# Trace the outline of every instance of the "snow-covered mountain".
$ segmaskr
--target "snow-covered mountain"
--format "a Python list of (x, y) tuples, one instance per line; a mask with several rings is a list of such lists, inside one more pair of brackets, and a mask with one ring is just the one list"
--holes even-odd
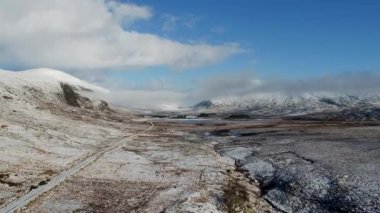
[(52, 102), (57, 102), (64, 101), (65, 96), (64, 85), (69, 85), (69, 89), (73, 90), (77, 93), (107, 93), (108, 90), (98, 86), (88, 83), (68, 74), (58, 70), (43, 68), (35, 69), (15, 72), (12, 71), (0, 70), (0, 89), (1, 99), (10, 99), (14, 100), (14, 103), (35, 103), (39, 101)]
[(108, 92), (108, 90), (98, 86), (88, 83), (66, 73), (61, 71), (47, 68), (40, 68), (36, 69), (32, 69), (23, 71), (16, 71), (18, 72), (4, 70), (0, 69), (0, 82), (5, 85), (11, 86), (28, 86), (26, 85), (41, 87), (46, 87), (46, 89), (50, 89), (60, 83), (67, 83), (73, 86), (77, 87), (77, 89), (84, 89), (102, 92)]
[(105, 101), (98, 103), (84, 96), (81, 92), (92, 93), (105, 93), (105, 89), (80, 80), (63, 72), (50, 69), (36, 69), (19, 72), (0, 71), (0, 192), (0, 209), (11, 202), (38, 187), (47, 183), (59, 173), (69, 168), (75, 163), (101, 149), (107, 144), (114, 142), (116, 138), (125, 138), (126, 122), (130, 122), (133, 116), (127, 113), (122, 113), (115, 109), (110, 109)]
[(259, 115), (292, 115), (312, 113), (323, 112), (339, 112), (343, 110), (354, 109), (380, 108), (380, 95), (353, 95), (333, 93), (305, 93), (294, 95), (275, 93), (267, 93), (244, 96), (240, 96), (216, 99), (209, 101), (202, 101), (193, 108), (197, 111), (210, 112), (228, 113), (233, 112), (242, 112)]

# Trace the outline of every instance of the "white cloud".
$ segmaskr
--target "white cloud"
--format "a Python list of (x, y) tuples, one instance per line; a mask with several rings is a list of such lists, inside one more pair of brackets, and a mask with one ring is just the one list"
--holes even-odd
[(164, 14), (162, 17), (163, 21), (161, 29), (164, 32), (171, 32), (177, 30), (189, 30), (195, 28), (196, 24), (201, 20), (201, 16), (190, 15), (180, 16), (173, 15), (169, 14)]
[(141, 19), (142, 20), (146, 20), (152, 17), (152, 12), (150, 8), (146, 6), (139, 6), (132, 4), (123, 4), (119, 2), (115, 1), (108, 1), (107, 4), (108, 7), (112, 13), (112, 14), (115, 18), (117, 20), (121, 23), (125, 22), (130, 23), (134, 22)]
[(79, 69), (84, 70), (125, 69), (136, 67), (156, 66), (163, 65), (178, 69), (184, 69), (197, 67), (217, 62), (225, 58), (238, 53), (242, 51), (238, 44), (225, 43), (220, 45), (198, 44), (186, 44), (163, 38), (156, 35), (132, 31), (123, 29), (122, 22), (134, 22), (149, 19), (152, 15), (151, 10), (145, 6), (139, 6), (127, 3), (120, 3), (103, 0), (36, 0), (32, 1), (16, 0), (1, 0), (0, 5), (0, 66), (10, 65), (22, 67), (49, 67), (67, 70)]
[(236, 72), (234, 73), (222, 74), (205, 79), (197, 84), (196, 89), (188, 93), (187, 99), (195, 103), (202, 100), (212, 100), (229, 97), (239, 97), (260, 94), (299, 95), (305, 93), (331, 93), (353, 95), (367, 95), (378, 94), (380, 90), (380, 72), (358, 72), (344, 73), (336, 75), (328, 75), (323, 77), (297, 80), (267, 80), (267, 81), (259, 79), (247, 72)]
[(162, 31), (166, 32), (170, 32), (174, 30), (175, 30), (177, 23), (177, 22), (180, 18), (179, 17), (167, 14), (163, 15), (163, 17), (164, 20), (162, 26)]
[(194, 91), (190, 94), (189, 99), (199, 101), (203, 100), (214, 99), (229, 96), (238, 96), (251, 93), (263, 85), (263, 81), (259, 79), (254, 78), (252, 74), (248, 72), (232, 72), (234, 73), (222, 74), (218, 75), (207, 78), (200, 82), (199, 83)]
[(106, 94), (97, 93), (99, 94), (84, 94), (94, 99), (100, 99), (105, 100), (112, 104), (117, 106), (126, 107), (130, 109), (142, 109), (172, 111), (178, 110), (185, 102), (186, 94), (181, 92), (166, 90), (114, 90), (111, 92)]
[(338, 75), (329, 75), (324, 77), (292, 81), (287, 80), (283, 81), (265, 81), (257, 78), (250, 72), (235, 72), (233, 73), (221, 73), (202, 80), (195, 83), (194, 89), (184, 92), (173, 86), (170, 81), (164, 79), (151, 82), (151, 85), (147, 85), (134, 89), (122, 88), (126, 85), (115, 85), (115, 82), (103, 82), (101, 86), (111, 89), (110, 93), (106, 95), (101, 95), (100, 99), (106, 98), (110, 103), (130, 108), (140, 109), (167, 110), (171, 111), (180, 109), (180, 107), (191, 106), (203, 100), (216, 100), (230, 97), (235, 98), (249, 96), (274, 94), (279, 95), (300, 95), (306, 93), (331, 93), (351, 95), (369, 95), (378, 94), (380, 90), (380, 72), (374, 72), (343, 73)]

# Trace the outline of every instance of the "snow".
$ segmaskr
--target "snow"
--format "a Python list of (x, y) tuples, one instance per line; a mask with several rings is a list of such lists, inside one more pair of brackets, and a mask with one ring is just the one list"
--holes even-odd
[[(12, 188), (0, 183), (0, 190), (3, 194), (10, 193), (0, 201), (1, 206), (23, 193), (28, 191), (30, 186), (37, 184), (45, 177), (43, 172), (50, 171), (60, 171), (89, 153), (93, 153), (95, 149), (108, 141), (125, 134), (120, 129), (110, 126), (111, 122), (104, 123), (91, 117), (91, 112), (83, 113), (81, 108), (69, 108), (61, 98), (63, 93), (60, 83), (68, 83), (80, 91), (87, 89), (91, 90), (95, 93), (106, 92), (103, 88), (90, 84), (58, 70), (47, 69), (43, 68), (16, 72), (1, 70), (0, 74), (0, 172), (18, 177), (16, 182), (23, 182), (18, 188)], [(77, 118), (85, 117), (81, 120)]]
[[(211, 101), (213, 105), (209, 109), (210, 112), (228, 112), (242, 110), (246, 110), (253, 113), (268, 114), (276, 114), (280, 113), (285, 114), (295, 114), (326, 111), (337, 111), (349, 108), (359, 108), (364, 106), (373, 107), (380, 107), (380, 95), (356, 95), (325, 92), (317, 92), (311, 93), (307, 92), (298, 94), (290, 94), (278, 93), (272, 92), (274, 93), (259, 93), (243, 96), (232, 96), (219, 98)], [(201, 109), (203, 112), (205, 109)]]
[[(16, 86), (17, 85), (27, 85), (29, 84), (40, 87), (46, 86), (44, 87), (55, 85), (59, 85), (59, 83), (67, 83), (71, 85), (79, 88), (83, 88), (98, 92), (108, 93), (108, 90), (98, 86), (88, 83), (66, 73), (61, 71), (47, 68), (40, 68), (36, 69), (32, 69), (23, 71), (16, 71), (18, 72), (5, 70), (0, 69), (0, 82), (10, 85)], [(49, 87), (44, 89), (50, 89)]]
[[(110, 150), (57, 187), (28, 206), (30, 212), (59, 211), (70, 211), (104, 203), (115, 202), (119, 207), (121, 202), (127, 203), (136, 202), (141, 211), (149, 212), (167, 209), (168, 212), (218, 212), (221, 202), (217, 196), (221, 195), (229, 177), (223, 172), (234, 168), (233, 161), (221, 158), (208, 143), (195, 135), (175, 130), (167, 130), (157, 127), (132, 138), (125, 138), (147, 128), (146, 124), (133, 121), (134, 116), (117, 111), (108, 113), (91, 109), (69, 106), (58, 97), (62, 94), (61, 82), (68, 83), (80, 90), (84, 88), (99, 92), (105, 92), (104, 89), (87, 83), (60, 71), (48, 69), (35, 69), (20, 72), (0, 71), (0, 173), (8, 175), (13, 182), (22, 184), (14, 188), (0, 183), (0, 208), (14, 199), (23, 195), (29, 191), (31, 186), (35, 186), (44, 181), (52, 180), (55, 175), (74, 165), (86, 156), (93, 156), (101, 150)], [(95, 193), (104, 193), (111, 200), (100, 200), (98, 196), (94, 197)], [(135, 119), (141, 121), (150, 121), (146, 119)], [(114, 144), (120, 145), (111, 150)]]

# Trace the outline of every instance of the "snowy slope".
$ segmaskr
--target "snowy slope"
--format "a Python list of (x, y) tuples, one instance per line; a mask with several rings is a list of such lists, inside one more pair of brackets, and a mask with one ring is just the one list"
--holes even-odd
[(287, 95), (279, 93), (263, 93), (254, 95), (229, 97), (212, 100), (206, 107), (202, 107), (202, 103), (195, 108), (199, 111), (226, 112), (233, 112), (240, 111), (249, 112), (255, 114), (299, 114), (328, 111), (339, 111), (354, 108), (359, 108), (380, 107), (380, 95), (352, 95), (332, 93), (304, 93), (296, 95)]
[(12, 72), (13, 71), (0, 70), (0, 94), (15, 100), (31, 102), (38, 98), (51, 101), (56, 101), (59, 96), (62, 92), (61, 83), (65, 83), (70, 85), (79, 92), (84, 91), (90, 91), (94, 93), (107, 93), (108, 90), (81, 80), (64, 72), (52, 69), (42, 68), (34, 69), (24, 71)]
[[(106, 141), (110, 141), (116, 137), (124, 137), (126, 133), (121, 131), (121, 127), (116, 127), (119, 125), (125, 128), (125, 124), (120, 122), (121, 119), (129, 119), (127, 114), (120, 118), (121, 115), (108, 111), (99, 110), (95, 104), (92, 110), (85, 107), (70, 107), (66, 101), (61, 83), (68, 84), (78, 92), (82, 90), (97, 92), (105, 92), (102, 88), (92, 85), (60, 71), (48, 69), (36, 69), (20, 72), (0, 71), (0, 174), (5, 174), (6, 179), (4, 183), (4, 175), (2, 175), (0, 183), (0, 209), (6, 204), (30, 191), (31, 187), (37, 186), (41, 181), (45, 181), (75, 162), (97, 149)], [(4, 184), (8, 182), (15, 183), (15, 186)]]
[(79, 79), (64, 72), (57, 70), (46, 68), (37, 68), (39, 69), (34, 69), (22, 71), (14, 72), (0, 69), (0, 82), (10, 85), (33, 85), (41, 87), (42, 86), (50, 86), (59, 83), (67, 83), (71, 85), (76, 86), (79, 88), (87, 89), (95, 91), (104, 92), (108, 92), (107, 90), (98, 86), (93, 85)]
[[(80, 151), (76, 152), (72, 147), (73, 145), (90, 144), (98, 143), (98, 141), (93, 141), (94, 138), (101, 138), (105, 130), (110, 136), (113, 130), (108, 130), (108, 127), (99, 127), (94, 124), (80, 121), (76, 122), (82, 126), (79, 129), (75, 126), (72, 117), (78, 118), (95, 115), (96, 119), (109, 114), (102, 111), (97, 108), (89, 109), (85, 107), (69, 107), (65, 100), (61, 83), (65, 83), (76, 89), (76, 93), (82, 90), (97, 92), (107, 92), (107, 90), (80, 80), (61, 71), (49, 69), (34, 69), (20, 72), (15, 72), (0, 70), (0, 143), (0, 151), (0, 161), (9, 161), (9, 156), (18, 156), (14, 158), (18, 160), (19, 156), (28, 153), (34, 154), (31, 156), (27, 155), (26, 160), (30, 163), (36, 158), (43, 157), (42, 161), (60, 165), (77, 158)], [(55, 153), (64, 156), (71, 156), (67, 159), (54, 159), (58, 162), (52, 161), (50, 154)], [(89, 135), (89, 138), (82, 138), (84, 134)], [(40, 151), (49, 148), (49, 152)], [(31, 151), (27, 149), (37, 149)], [(22, 161), (14, 163), (24, 163)]]

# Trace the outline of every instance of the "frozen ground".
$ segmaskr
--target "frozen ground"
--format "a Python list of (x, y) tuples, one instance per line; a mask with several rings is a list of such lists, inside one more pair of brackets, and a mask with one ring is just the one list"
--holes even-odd
[[(35, 75), (26, 78), (23, 74), (1, 73), (0, 88), (0, 194), (0, 207), (1, 207), (37, 186), (47, 181), (63, 169), (68, 167), (84, 156), (89, 154), (111, 142), (117, 140), (127, 134), (131, 116), (127, 115), (115, 115), (101, 111), (70, 107), (62, 100), (60, 95), (62, 92), (59, 82), (54, 80), (56, 75), (61, 73), (54, 71), (50, 71), (50, 76), (38, 69), (36, 72), (26, 72), (26, 76)], [(75, 85), (89, 86), (74, 81)], [(64, 78), (65, 82), (71, 82), (71, 78)], [(126, 121), (121, 124), (121, 120)], [(131, 128), (131, 132), (136, 131)], [(38, 78), (40, 74), (42, 78)]]
[[(194, 136), (170, 130), (165, 130), (160, 127), (156, 127), (152, 131), (125, 145), (108, 153), (90, 166), (84, 169), (55, 189), (41, 197), (38, 202), (31, 204), (26, 212), (45, 212), (52, 208), (58, 208), (69, 212), (74, 209), (78, 211), (103, 212), (224, 212), (231, 208), (239, 208), (254, 212), (255, 210), (270, 211), (270, 206), (258, 197), (257, 186), (249, 184), (247, 179), (234, 171), (233, 162), (222, 158), (214, 152), (213, 147)], [(244, 191), (246, 196), (242, 197), (233, 193), (226, 194), (231, 182), (240, 186), (240, 190)], [(226, 195), (231, 195), (232, 199)]]
[(210, 122), (203, 125), (177, 124), (172, 125), (187, 131), (195, 132), (217, 142), (216, 151), (235, 160), (237, 167), (251, 179), (259, 181), (262, 195), (265, 199), (278, 209), (285, 212), (380, 212), (380, 174), (379, 170), (380, 160), (380, 125), (376, 122), (320, 122), (271, 120), (272, 121), (239, 121), (214, 124)]
[[(257, 183), (252, 183), (242, 174), (234, 170), (234, 161), (217, 154), (210, 143), (195, 135), (160, 125), (126, 142), (102, 155), (89, 165), (68, 178), (58, 186), (38, 197), (26, 207), (17, 211), (24, 212), (225, 212), (229, 211), (262, 212), (270, 212), (274, 211), (268, 203), (259, 196), (259, 188)], [(125, 112), (110, 110), (103, 104), (100, 108), (86, 99), (80, 98), (81, 102), (78, 107), (69, 106), (61, 85), (61, 81), (73, 86), (77, 92), (104, 90), (63, 74), (58, 71), (43, 69), (16, 75), (6, 72), (0, 73), (3, 77), (0, 81), (0, 209), (30, 191), (44, 185), (59, 174), (93, 153), (106, 149), (132, 135), (148, 128), (149, 124)]]

